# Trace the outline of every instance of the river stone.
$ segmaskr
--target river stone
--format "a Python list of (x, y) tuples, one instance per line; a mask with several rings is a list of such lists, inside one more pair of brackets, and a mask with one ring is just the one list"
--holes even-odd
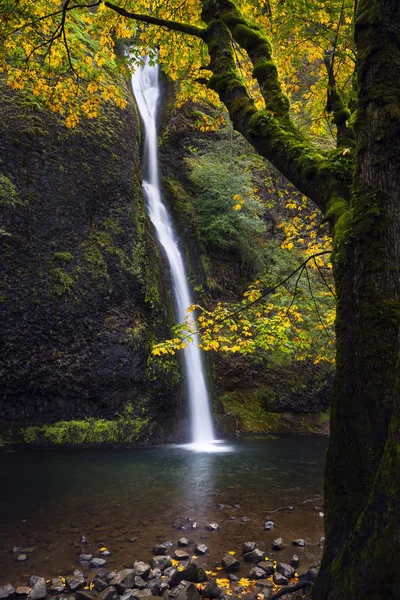
[(271, 529), (275, 528), (275, 523), (273, 521), (269, 520), (264, 523), (264, 530), (273, 530)]
[(272, 576), (275, 571), (275, 569), (272, 561), (261, 561), (257, 566), (265, 571), (267, 577)]
[(46, 582), (44, 578), (42, 577), (33, 575), (29, 579), (29, 585), (32, 589), (37, 583), (43, 584), (41, 585), (46, 585)]
[(250, 541), (243, 543), (242, 552), (244, 554), (246, 554), (253, 551), (257, 546), (255, 542)]
[(209, 581), (201, 593), (202, 597), (214, 599), (220, 598), (222, 591), (215, 581)]
[(322, 536), (319, 538), (318, 545), (319, 547), (323, 548), (325, 544), (325, 538), (326, 537)]
[(208, 550), (208, 547), (204, 544), (197, 544), (195, 548), (195, 552), (198, 554), (203, 555), (207, 554)]
[(112, 586), (108, 586), (110, 587), (106, 587), (97, 597), (97, 600), (117, 600), (118, 594), (116, 588)]
[(212, 522), (206, 526), (207, 529), (211, 531), (215, 531), (219, 529), (219, 525), (215, 522)]
[(27, 554), (21, 554), (17, 556), (16, 561), (21, 562), (22, 562), (26, 561), (28, 557)]
[(66, 576), (66, 582), (70, 590), (73, 592), (85, 586), (85, 579), (83, 576), (75, 575), (69, 575), (71, 576)]
[(272, 548), (275, 550), (281, 550), (285, 547), (282, 537), (278, 538), (272, 542)]
[(294, 554), (289, 562), (289, 564), (293, 567), (298, 567), (300, 563), (300, 559), (299, 559), (298, 555)]
[(116, 576), (117, 576), (117, 572), (115, 571), (110, 571), (104, 574), (100, 574), (96, 575), (98, 577), (104, 579), (107, 583), (111, 585), (111, 583)]
[(305, 581), (314, 582), (318, 574), (319, 568), (314, 566), (309, 568), (308, 571), (301, 575), (300, 574), (299, 580), (301, 581)]
[(168, 555), (164, 555), (166, 556), (160, 555), (162, 556), (156, 556), (149, 561), (152, 568), (158, 568), (162, 571), (172, 566), (172, 560), (170, 556)]
[(138, 589), (134, 589), (133, 591), (132, 598), (136, 598), (139, 599), (148, 597), (152, 596), (152, 593), (150, 589), (144, 589), (140, 590)]
[(29, 595), (30, 600), (40, 600), (46, 597), (47, 594), (46, 585), (45, 583), (37, 582), (32, 588), (32, 589)]
[(134, 583), (134, 588), (136, 588), (140, 590), (146, 588), (147, 584), (144, 580), (144, 579), (139, 576), (135, 576)]
[(143, 578), (147, 578), (151, 570), (151, 568), (149, 564), (142, 561), (135, 561), (133, 567), (134, 574), (135, 576), (139, 576)]
[(223, 558), (221, 562), (222, 566), (225, 571), (229, 573), (236, 572), (240, 567), (240, 562), (233, 556), (229, 554), (226, 554)]
[(261, 579), (256, 581), (256, 587), (263, 589), (263, 594), (265, 589), (270, 589), (273, 587), (273, 584), (270, 579)]
[(187, 581), (181, 583), (178, 587), (178, 593), (175, 597), (175, 600), (200, 600), (200, 595), (195, 585), (191, 582), (185, 582)]
[(186, 560), (189, 558), (189, 554), (187, 551), (181, 550), (176, 550), (174, 554), (176, 560), (180, 561), (185, 560)]
[(185, 547), (187, 547), (190, 543), (190, 541), (185, 537), (183, 537), (178, 540), (178, 546)]
[(258, 567), (253, 567), (250, 571), (248, 577), (253, 580), (262, 579), (266, 578), (266, 573), (262, 568)]
[(24, 597), (28, 596), (31, 590), (31, 588), (27, 586), (20, 586), (16, 588), (15, 593), (17, 597)]
[(253, 551), (249, 552), (244, 555), (244, 559), (247, 563), (248, 562), (255, 564), (258, 563), (264, 559), (264, 552), (262, 552), (259, 548), (255, 548)]
[(9, 583), (8, 583), (0, 587), (0, 600), (9, 599), (11, 600), (14, 596), (15, 590), (11, 584)]
[(288, 578), (277, 572), (275, 572), (273, 576), (273, 580), (276, 585), (278, 585), (283, 586), (288, 585), (289, 581)]
[(96, 596), (92, 591), (86, 590), (80, 590), (76, 592), (75, 596), (75, 600), (94, 600), (94, 599)]
[(60, 577), (56, 578), (52, 578), (50, 588), (50, 592), (55, 593), (63, 593), (65, 589), (64, 583)]
[(166, 555), (168, 551), (168, 546), (165, 544), (160, 544), (156, 546), (153, 551), (155, 555)]
[(239, 577), (233, 573), (229, 573), (227, 578), (231, 583), (235, 583), (239, 581)]
[(135, 590), (131, 588), (132, 589), (126, 589), (122, 596), (121, 595), (121, 600), (131, 600), (133, 599), (133, 595)]
[(135, 569), (123, 569), (117, 573), (110, 583), (121, 595), (125, 590), (134, 588), (135, 574)]
[(146, 588), (151, 591), (152, 595), (157, 596), (159, 596), (161, 592), (161, 578), (157, 578), (150, 581), (146, 584)]
[(292, 541), (292, 545), (294, 545), (300, 547), (305, 547), (306, 543), (304, 539), (297, 539)]
[(194, 522), (191, 524), (191, 528), (194, 529), (199, 529), (200, 527), (200, 523), (198, 522)]
[(106, 565), (107, 561), (105, 559), (96, 557), (92, 559), (90, 563), (90, 567), (95, 569), (104, 567)]
[(92, 581), (93, 587), (94, 590), (99, 593), (103, 591), (108, 585), (108, 584), (99, 577), (95, 577)]
[(203, 567), (199, 565), (196, 561), (192, 559), (183, 564), (179, 566), (171, 576), (170, 581), (173, 585), (179, 584), (180, 582), (184, 581), (196, 583), (202, 583), (208, 579)]
[(93, 559), (93, 555), (91, 554), (80, 554), (78, 561), (81, 562), (89, 562)]
[(154, 568), (156, 569), (151, 570), (147, 578), (149, 580), (155, 579), (156, 578), (160, 578), (162, 575), (162, 573), (160, 569), (158, 568)]
[(283, 562), (279, 562), (276, 567), (276, 571), (288, 579), (291, 579), (294, 575), (294, 571), (293, 567), (288, 564)]

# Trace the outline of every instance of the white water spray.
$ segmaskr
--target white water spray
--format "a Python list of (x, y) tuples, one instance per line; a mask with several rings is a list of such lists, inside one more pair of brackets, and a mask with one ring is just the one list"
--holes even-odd
[[(158, 78), (159, 69), (158, 65), (151, 66), (147, 57), (141, 66), (137, 67), (131, 81), (133, 91), (145, 129), (144, 163), (148, 168), (147, 179), (143, 179), (143, 187), (149, 216), (155, 228), (158, 240), (164, 249), (170, 268), (178, 322), (183, 322), (187, 315), (187, 309), (192, 303), (191, 297), (184, 265), (178, 245), (177, 237), (172, 225), (171, 219), (162, 200), (159, 183), (157, 136), (156, 122), (158, 101), (160, 93)], [(216, 441), (214, 437), (208, 395), (203, 368), (200, 351), (196, 343), (190, 343), (184, 350), (184, 358), (190, 414), (193, 444), (188, 445), (197, 450), (212, 450)], [(194, 319), (193, 315), (189, 313), (189, 319)]]

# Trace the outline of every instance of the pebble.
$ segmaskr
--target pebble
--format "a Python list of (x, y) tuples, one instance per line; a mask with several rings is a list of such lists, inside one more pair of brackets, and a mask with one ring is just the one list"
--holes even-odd
[(19, 562), (23, 562), (27, 560), (28, 556), (25, 554), (21, 554), (17, 556), (16, 560)]
[(304, 539), (297, 539), (292, 541), (292, 545), (295, 545), (299, 547), (305, 547), (306, 543)]
[(185, 547), (187, 547), (190, 543), (190, 541), (185, 537), (183, 537), (178, 540), (178, 546)]
[(264, 523), (264, 530), (268, 530), (267, 531), (274, 529), (272, 528), (275, 528), (275, 523), (273, 521), (269, 520)]
[(195, 548), (195, 552), (198, 554), (203, 555), (207, 554), (208, 550), (208, 547), (204, 544), (197, 544)]
[(107, 562), (105, 559), (95, 557), (97, 558), (93, 558), (90, 563), (91, 568), (101, 568), (105, 566)]
[(206, 527), (208, 530), (215, 531), (219, 529), (219, 525), (215, 522), (208, 524)]
[(272, 542), (272, 548), (275, 550), (282, 550), (285, 546), (282, 538), (278, 538)]

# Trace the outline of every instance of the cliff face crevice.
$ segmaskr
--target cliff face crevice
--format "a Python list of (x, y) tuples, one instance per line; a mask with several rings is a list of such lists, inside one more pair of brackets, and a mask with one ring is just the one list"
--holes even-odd
[(2, 84), (0, 108), (0, 241), (1, 263), (0, 290), (1, 386), (0, 407), (2, 420), (13, 422), (46, 422), (90, 416), (111, 418), (129, 403), (139, 415), (149, 414), (152, 418), (174, 413), (179, 375), (176, 362), (170, 361), (166, 369), (155, 368), (150, 357), (150, 343), (167, 329), (169, 299), (159, 252), (145, 211), (141, 186), (140, 127), (133, 100), (124, 111), (110, 106), (99, 119), (83, 122), (74, 130), (67, 130), (56, 116), (42, 111), (31, 98), (14, 94)]

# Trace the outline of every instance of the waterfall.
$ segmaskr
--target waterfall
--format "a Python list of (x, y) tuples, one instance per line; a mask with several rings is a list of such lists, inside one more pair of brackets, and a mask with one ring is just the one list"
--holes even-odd
[[(132, 88), (145, 129), (144, 161), (147, 171), (143, 184), (148, 214), (154, 226), (158, 240), (165, 252), (170, 270), (175, 303), (177, 320), (182, 323), (187, 315), (187, 309), (192, 303), (191, 295), (184, 264), (170, 216), (162, 200), (159, 182), (157, 136), (156, 122), (158, 102), (160, 91), (158, 79), (159, 68), (157, 64), (152, 67), (149, 63), (149, 59), (145, 58), (133, 75), (131, 81)], [(208, 394), (200, 351), (196, 343), (189, 343), (184, 350), (184, 361), (191, 422), (192, 441), (196, 448), (204, 447), (215, 442), (212, 423)], [(194, 319), (193, 314), (189, 314), (189, 318)]]

